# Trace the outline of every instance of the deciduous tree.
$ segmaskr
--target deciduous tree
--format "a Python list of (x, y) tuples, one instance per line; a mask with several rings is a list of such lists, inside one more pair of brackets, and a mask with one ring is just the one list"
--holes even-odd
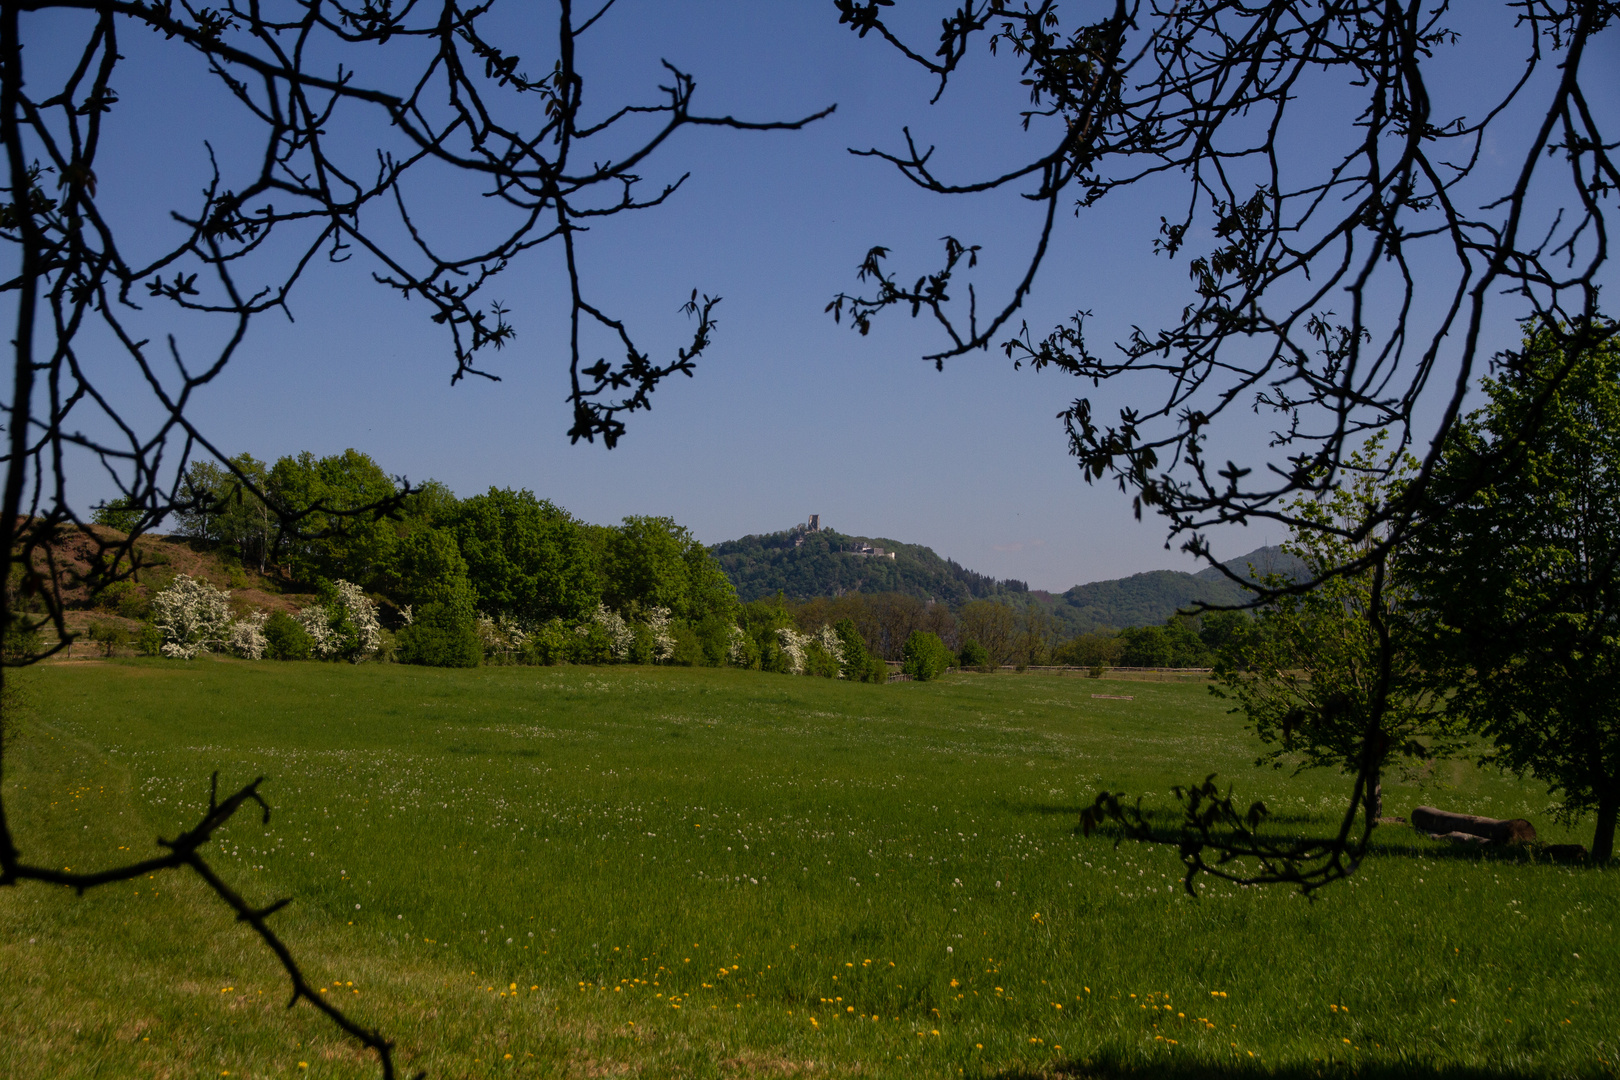
[(1423, 599), (1423, 624), (1448, 689), (1447, 712), (1491, 740), (1485, 760), (1544, 781), (1561, 798), (1560, 813), (1572, 821), (1595, 811), (1592, 856), (1601, 862), (1612, 858), (1620, 800), (1620, 409), (1620, 347), (1604, 322), (1582, 335), (1535, 331), (1484, 386), (1490, 401), (1454, 429), (1400, 570), (1408, 588)]

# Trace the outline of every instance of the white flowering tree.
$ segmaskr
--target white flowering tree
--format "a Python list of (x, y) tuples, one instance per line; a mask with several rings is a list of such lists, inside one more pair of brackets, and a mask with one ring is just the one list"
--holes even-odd
[(256, 611), (230, 624), (227, 643), (231, 652), (240, 657), (251, 660), (263, 659), (267, 644), (263, 629), (270, 615), (264, 611)]
[(838, 678), (845, 678), (846, 655), (843, 641), (834, 629), (825, 625), (813, 637), (814, 641), (831, 656), (838, 669)]
[(673, 658), (675, 653), (675, 640), (670, 628), (671, 622), (671, 610), (663, 607), (653, 607), (648, 614), (647, 623), (652, 638), (653, 658), (655, 662), (667, 662)]
[(382, 631), (375, 605), (358, 586), (340, 579), (333, 583), (334, 596), (327, 604), (307, 606), (293, 617), (311, 638), (313, 655), (322, 659), (348, 659), (357, 664), (377, 652), (381, 645)]
[(811, 636), (787, 627), (781, 627), (776, 632), (781, 652), (789, 659), (790, 673), (795, 674), (803, 674), (805, 670), (806, 647), (812, 640)]
[(608, 639), (610, 654), (615, 661), (623, 661), (627, 659), (635, 637), (633, 628), (616, 612), (599, 602), (592, 621), (603, 630)]
[(172, 658), (190, 659), (227, 646), (232, 622), (229, 604), (229, 592), (218, 589), (206, 581), (182, 574), (152, 599), (153, 623), (163, 636), (161, 655)]
[(486, 615), (479, 615), (475, 624), (477, 633), (484, 648), (486, 657), (498, 655), (509, 658), (520, 652), (530, 635), (520, 622), (508, 615), (503, 614), (497, 618)]

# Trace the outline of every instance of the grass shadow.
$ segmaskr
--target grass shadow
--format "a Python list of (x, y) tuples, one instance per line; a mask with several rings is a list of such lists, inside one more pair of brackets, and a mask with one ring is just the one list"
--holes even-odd
[[(1335, 1080), (1352, 1077), (1361, 1080), (1524, 1080), (1542, 1073), (1504, 1067), (1453, 1065), (1412, 1062), (1359, 1061), (1264, 1064), (1256, 1060), (1221, 1062), (1194, 1059), (1152, 1061), (1128, 1060), (1122, 1057), (1100, 1056), (1086, 1059), (1055, 1062), (1041, 1068), (1017, 1067), (988, 1075), (995, 1080), (1185, 1080)], [(1566, 1074), (1573, 1077), (1613, 1077), (1613, 1072), (1594, 1061), (1588, 1070)]]

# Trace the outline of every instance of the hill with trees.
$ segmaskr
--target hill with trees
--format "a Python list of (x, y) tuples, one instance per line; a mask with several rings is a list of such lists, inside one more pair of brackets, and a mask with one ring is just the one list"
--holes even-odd
[[(1216, 605), (1240, 604), (1252, 599), (1252, 593), (1232, 581), (1213, 566), (1197, 573), (1165, 570), (1145, 572), (1118, 579), (1105, 580), (1078, 585), (1053, 598), (1053, 616), (1069, 633), (1083, 633), (1102, 628), (1124, 628), (1162, 624), (1179, 610), (1201, 603)], [(1238, 576), (1261, 578), (1274, 571), (1292, 579), (1302, 575), (1304, 563), (1276, 546), (1265, 546), (1223, 564)]]
[[(812, 530), (802, 525), (781, 532), (747, 536), (709, 548), (744, 603), (781, 594), (788, 600), (801, 603), (817, 597), (836, 597), (851, 593), (895, 593), (957, 609), (974, 600), (998, 600), (1021, 609), (1029, 605), (1044, 608), (1061, 632), (1071, 635), (1102, 629), (1160, 625), (1180, 610), (1197, 603), (1220, 605), (1243, 603), (1251, 595), (1212, 566), (1197, 573), (1160, 570), (1075, 586), (1060, 595), (1030, 590), (1025, 582), (976, 573), (922, 545), (843, 534), (827, 528)], [(1304, 566), (1277, 546), (1259, 548), (1224, 564), (1240, 577), (1278, 572), (1293, 578)]]
[(925, 546), (901, 543), (890, 539), (853, 536), (825, 528), (812, 530), (802, 525), (789, 530), (724, 542), (709, 548), (745, 603), (781, 592), (787, 599), (801, 601), (816, 597), (832, 597), (851, 592), (900, 594), (955, 607), (972, 600), (996, 597), (1023, 598), (1029, 591), (1026, 583), (1012, 579), (1000, 580), (969, 570)]

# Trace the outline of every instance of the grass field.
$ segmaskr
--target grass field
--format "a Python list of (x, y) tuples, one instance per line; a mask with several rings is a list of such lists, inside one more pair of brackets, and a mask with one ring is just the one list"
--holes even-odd
[[(133, 661), (58, 665), (31, 673), (32, 710), (8, 744), (6, 804), (27, 856), (81, 869), (125, 859), (195, 820), (215, 768), (224, 788), (266, 774), (271, 823), (243, 814), (213, 846), (217, 866), (255, 900), (294, 897), (276, 924), (326, 991), (396, 1040), (405, 1064), (435, 1077), (793, 1076), (930, 1077), (1180, 1076), (1615, 1076), (1620, 1058), (1620, 875), (1469, 854), (1392, 827), (1364, 871), (1311, 902), (1284, 891), (1210, 886), (1199, 900), (1183, 895), (1175, 853), (1071, 835), (1079, 810), (1101, 785), (1154, 794), (1214, 770), (1268, 801), (1282, 830), (1325, 824), (1337, 805), (1338, 777), (1256, 771), (1242, 725), (1199, 685), (1031, 676), (955, 676), (938, 683), (871, 686), (725, 670), (485, 668), (463, 673), (391, 666)], [(187, 877), (171, 874), (86, 895), (32, 885), (0, 891), (0, 1077), (352, 1077), (376, 1075), (364, 1056), (306, 1007), (285, 1011), (285, 985), (265, 952)], [(1389, 814), (1420, 803), (1533, 820), (1548, 840), (1573, 839), (1547, 821), (1542, 790), (1451, 762), (1419, 785), (1386, 784)]]

